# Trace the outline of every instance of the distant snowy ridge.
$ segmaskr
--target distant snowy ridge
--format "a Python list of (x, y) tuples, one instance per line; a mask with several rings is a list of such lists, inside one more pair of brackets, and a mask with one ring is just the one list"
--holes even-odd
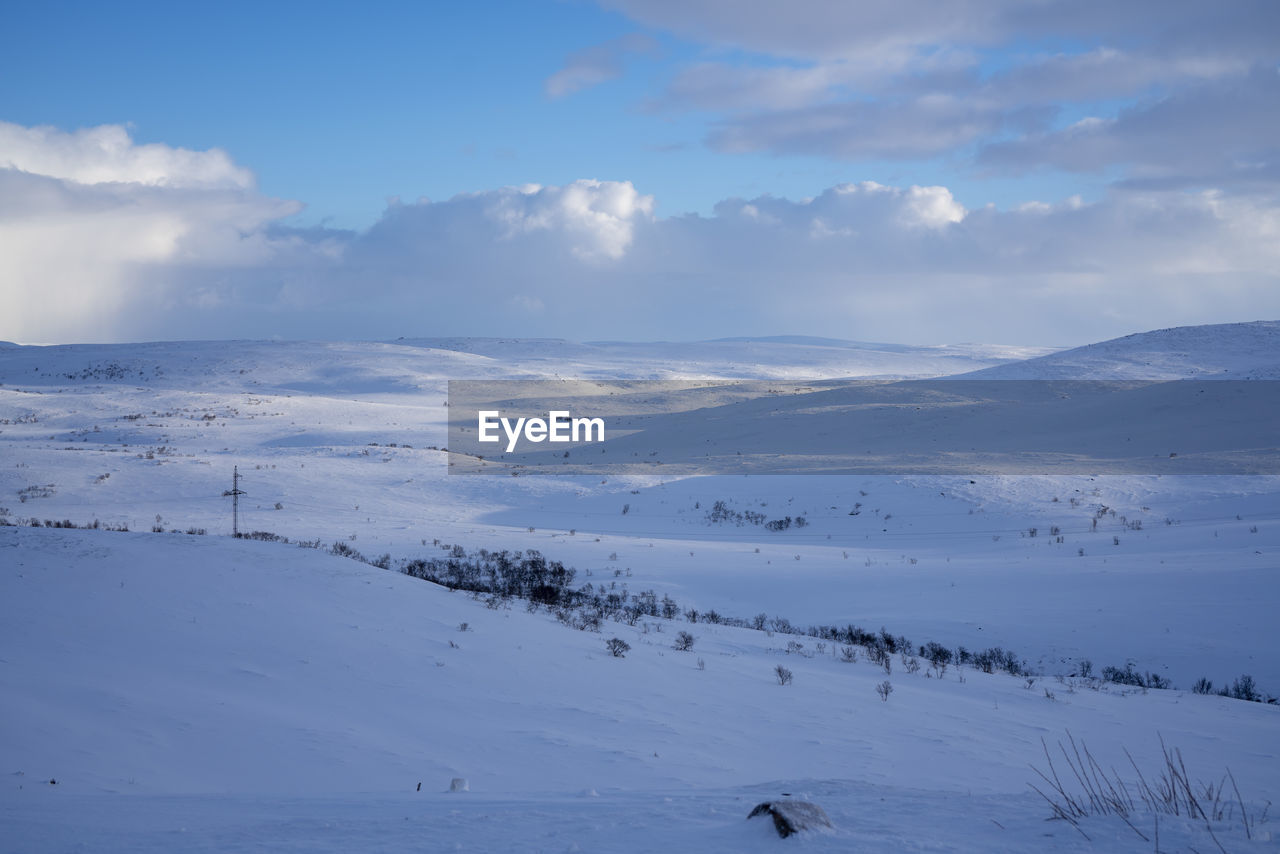
[(1280, 379), (1280, 320), (1179, 327), (1134, 334), (1018, 362), (982, 369), (966, 375), (966, 379), (1143, 379), (1162, 380), (1200, 378), (1243, 379)]
[(801, 336), (731, 338), (688, 342), (628, 342), (612, 341), (570, 342), (557, 339), (451, 338), (399, 339), (392, 344), (468, 354), (492, 359), (496, 366), (568, 378), (682, 379), (687, 378), (772, 379), (893, 378), (935, 377), (999, 365), (1051, 352), (1056, 348), (981, 344), (937, 345), (910, 345), (870, 343)]

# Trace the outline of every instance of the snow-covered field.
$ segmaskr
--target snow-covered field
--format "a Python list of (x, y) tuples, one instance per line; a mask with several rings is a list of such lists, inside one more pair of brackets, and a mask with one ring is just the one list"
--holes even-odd
[[(446, 380), (505, 377), (825, 379), (969, 374), (1004, 377), (1280, 379), (1280, 323), (1168, 330), (1063, 353), (983, 346), (908, 348), (801, 339), (639, 345), (467, 339), (359, 344), (236, 342), (0, 348), (0, 517), (128, 526), (129, 532), (0, 527), (0, 755), (5, 758), (0, 850), (726, 850), (1152, 850), (1153, 844), (1112, 816), (1052, 824), (1033, 769), (1069, 730), (1110, 770), (1157, 772), (1161, 741), (1182, 751), (1192, 776), (1216, 783), (1229, 765), (1254, 816), (1280, 794), (1280, 709), (1190, 691), (1200, 676), (1221, 687), (1248, 673), (1263, 693), (1280, 694), (1280, 478), (1264, 476), (472, 477), (446, 475)], [(443, 556), (443, 548), (535, 549), (578, 570), (578, 583), (672, 597), (684, 609), (888, 630), (920, 644), (1014, 649), (1034, 678), (892, 663), (892, 673), (811, 638), (654, 617), (580, 633), (517, 602), (493, 609), (465, 595), (313, 548), (230, 539), (232, 466), (241, 473), (240, 527), (400, 559)], [(829, 811), (835, 830), (783, 841), (747, 811), (782, 792), (808, 796)], [(1174, 690), (1147, 690), (1080, 678), (1083, 660), (1167, 677)], [(1203, 824), (1161, 815), (1159, 850), (1218, 850)], [(1260, 822), (1248, 839), (1238, 810), (1212, 827), (1226, 850), (1276, 850), (1273, 829)], [(807, 525), (777, 532), (710, 513), (718, 500), (731, 512), (806, 518)], [(616, 635), (632, 645), (624, 659), (608, 656), (603, 641)], [(692, 652), (671, 649), (675, 634), (695, 635)], [(446, 793), (451, 777), (467, 777), (471, 792)], [(794, 671), (792, 684), (778, 685), (776, 666)], [(1134, 821), (1151, 838), (1153, 816)]]

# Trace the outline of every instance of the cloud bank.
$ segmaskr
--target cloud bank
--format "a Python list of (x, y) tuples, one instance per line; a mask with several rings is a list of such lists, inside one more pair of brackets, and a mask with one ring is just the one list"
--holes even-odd
[[(581, 180), (562, 186), (507, 187), (411, 204), (392, 204), (370, 228), (357, 232), (290, 228), (286, 221), (301, 205), (258, 193), (251, 174), (225, 154), (134, 144), (124, 128), (110, 126), (72, 132), (0, 124), (0, 339), (51, 342), (257, 337), (366, 338), (443, 335), (557, 336), (578, 339), (685, 339), (792, 332), (869, 340), (1079, 343), (1141, 328), (1280, 316), (1280, 206), (1270, 193), (1178, 190), (1156, 183), (1115, 188), (1099, 202), (1028, 203), (1014, 210), (965, 209), (945, 187), (892, 187), (868, 182), (837, 185), (810, 199), (726, 198), (710, 216), (661, 217), (658, 201), (626, 181)], [(1113, 126), (1080, 132), (1123, 135)]]
[(1280, 68), (1280, 5), (1268, 0), (1230, 0), (1209, 4), (1192, 0), (1116, 3), (1099, 0), (993, 0), (989, 2), (797, 0), (786, 4), (747, 4), (723, 0), (597, 0), (642, 25), (703, 45), (702, 57), (683, 65), (646, 105), (649, 112), (668, 114), (697, 111), (708, 115), (707, 146), (716, 151), (859, 160), (919, 161), (941, 159), (988, 174), (1058, 171), (1118, 174), (1122, 180), (1201, 189), (1246, 181), (1274, 183), (1280, 170)]

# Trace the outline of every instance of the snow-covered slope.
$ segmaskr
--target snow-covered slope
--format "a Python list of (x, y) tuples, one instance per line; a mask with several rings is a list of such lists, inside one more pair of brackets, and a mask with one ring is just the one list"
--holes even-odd
[[(209, 531), (209, 537), (0, 526), (0, 754), (12, 763), (0, 809), (0, 851), (304, 848), (308, 850), (770, 850), (779, 842), (741, 820), (754, 801), (786, 791), (809, 793), (831, 811), (837, 831), (799, 843), (813, 849), (1092, 850), (1069, 826), (1042, 824), (1048, 806), (1025, 790), (1044, 735), (1053, 743), (1068, 727), (1113, 765), (1127, 746), (1148, 769), (1162, 733), (1206, 779), (1230, 764), (1248, 800), (1276, 799), (1276, 707), (1186, 693), (1199, 676), (1221, 685), (1249, 673), (1265, 693), (1280, 693), (1280, 485), (1275, 477), (615, 477), (457, 477), (446, 474), (446, 380), (505, 377), (753, 377), (773, 380), (924, 376), (995, 366), (1018, 354), (1002, 347), (906, 348), (794, 339), (639, 345), (444, 339), (382, 343), (226, 342), (0, 348), (0, 517)], [(520, 607), (491, 611), (457, 593), (311, 549), (229, 540), (231, 467), (241, 474), (240, 526), (401, 559), (441, 555), (443, 547), (540, 550), (603, 589), (672, 596), (685, 609), (878, 629), (953, 646), (1014, 648), (1037, 682), (951, 670), (940, 680), (894, 660), (890, 701), (874, 695), (885, 674), (863, 661), (849, 666), (810, 640), (682, 621), (607, 625), (603, 635), (573, 631)], [(1157, 332), (995, 369), (1009, 376), (1275, 376), (1275, 323)], [(1165, 676), (1176, 692), (1071, 684), (1084, 659)], [(1089, 825), (1100, 850), (1152, 850), (1123, 823), (1100, 819)], [(1216, 850), (1199, 829), (1161, 823), (1161, 849)], [(615, 634), (633, 645), (625, 660), (606, 657), (602, 640)], [(688, 629), (698, 637), (693, 654), (670, 650), (672, 633)], [(744, 518), (804, 518), (807, 524), (776, 531)], [(473, 793), (441, 795), (451, 776), (469, 777)], [(1231, 850), (1275, 849), (1236, 831)], [(770, 675), (779, 663), (796, 673), (785, 688)]]
[[(633, 590), (669, 592), (684, 605), (747, 617), (762, 611), (798, 622), (858, 623), (974, 647), (1000, 642), (1050, 673), (1069, 671), (1079, 659), (1160, 672), (1184, 688), (1203, 675), (1221, 682), (1247, 671), (1275, 694), (1280, 683), (1280, 658), (1257, 653), (1280, 642), (1268, 610), (1277, 594), (1249, 595), (1277, 573), (1280, 497), (1274, 478), (915, 477), (717, 478), (623, 477), (453, 477), (446, 475), (444, 386), (447, 378), (546, 374), (541, 360), (579, 344), (462, 340), (437, 345), (216, 342), (12, 349), (0, 356), (0, 456), (15, 463), (0, 468), (0, 516), (125, 524), (135, 530), (200, 528), (230, 533), (230, 470), (238, 464), (247, 495), (240, 505), (242, 530), (268, 530), (297, 539), (346, 540), (367, 554), (414, 558), (435, 539), (476, 548), (537, 548), (584, 571), (621, 575)], [(809, 527), (778, 532), (707, 519), (716, 501), (773, 518), (804, 515)], [(1215, 329), (1212, 336), (1242, 369), (1275, 357), (1271, 349), (1249, 350), (1253, 325)], [(1150, 573), (1181, 572), (1177, 595), (1134, 616)], [(793, 350), (770, 354), (770, 347), (794, 342), (749, 342), (760, 374), (792, 372)], [(1243, 591), (1231, 619), (1196, 620), (1201, 601), (1213, 591)], [(627, 345), (612, 369), (640, 374), (664, 345)], [(842, 353), (827, 369), (845, 372), (863, 350), (800, 343)], [(909, 349), (897, 372), (910, 373), (920, 348)], [(697, 429), (684, 429), (669, 441), (698, 442)]]
[(973, 372), (966, 377), (974, 379), (1150, 379), (1161, 380), (1191, 378), (1244, 379), (1280, 379), (1280, 321), (1257, 322), (1178, 327), (1136, 334)]
[(597, 342), (577, 343), (554, 339), (398, 339), (394, 344), (477, 355), (549, 377), (587, 377), (653, 379), (725, 377), (729, 378), (812, 379), (835, 377), (891, 378), (939, 376), (1004, 364), (1052, 352), (1056, 348), (1042, 347), (970, 344), (925, 346), (866, 343), (799, 336), (783, 336), (766, 338), (741, 338), (696, 342)]
[[(886, 672), (865, 660), (849, 663), (811, 639), (653, 618), (581, 633), (519, 607), (495, 609), (422, 581), (309, 549), (211, 537), (0, 528), (0, 594), (7, 616), (0, 628), (0, 752), (6, 763), (0, 813), (7, 851), (186, 849), (410, 850), (415, 834), (428, 849), (517, 850), (774, 850), (769, 829), (743, 821), (754, 802), (789, 791), (816, 799), (834, 816), (836, 829), (805, 842), (807, 851), (948, 846), (952, 850), (1080, 850), (1080, 837), (1067, 824), (1044, 825), (1048, 807), (1028, 790), (1046, 736), (1052, 746), (1068, 730), (1110, 765), (1128, 749), (1143, 768), (1155, 770), (1161, 736), (1206, 778), (1230, 766), (1252, 810), (1275, 794), (1276, 708), (1170, 691), (1140, 692), (1073, 680), (1036, 682), (953, 668), (941, 674), (895, 669), (887, 702), (874, 691)], [(1085, 824), (1107, 850), (1146, 850), (1141, 839), (1114, 818)], [(1165, 838), (1202, 844), (1208, 833), (1191, 822), (1166, 819)], [(1215, 831), (1242, 850), (1265, 850), (1223, 820)], [(624, 658), (611, 658), (602, 642), (615, 635), (632, 645)], [(693, 651), (671, 648), (677, 629), (694, 631)], [(454, 776), (467, 778), (471, 792), (442, 794)], [(776, 666), (793, 671), (792, 684), (778, 685)]]

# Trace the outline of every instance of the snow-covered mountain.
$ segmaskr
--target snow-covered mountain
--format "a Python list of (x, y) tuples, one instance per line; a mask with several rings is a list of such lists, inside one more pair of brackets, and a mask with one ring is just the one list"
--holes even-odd
[(1003, 365), (978, 370), (967, 376), (976, 379), (1145, 379), (1164, 380), (1189, 378), (1244, 379), (1280, 379), (1280, 320), (1179, 327), (1135, 334)]

